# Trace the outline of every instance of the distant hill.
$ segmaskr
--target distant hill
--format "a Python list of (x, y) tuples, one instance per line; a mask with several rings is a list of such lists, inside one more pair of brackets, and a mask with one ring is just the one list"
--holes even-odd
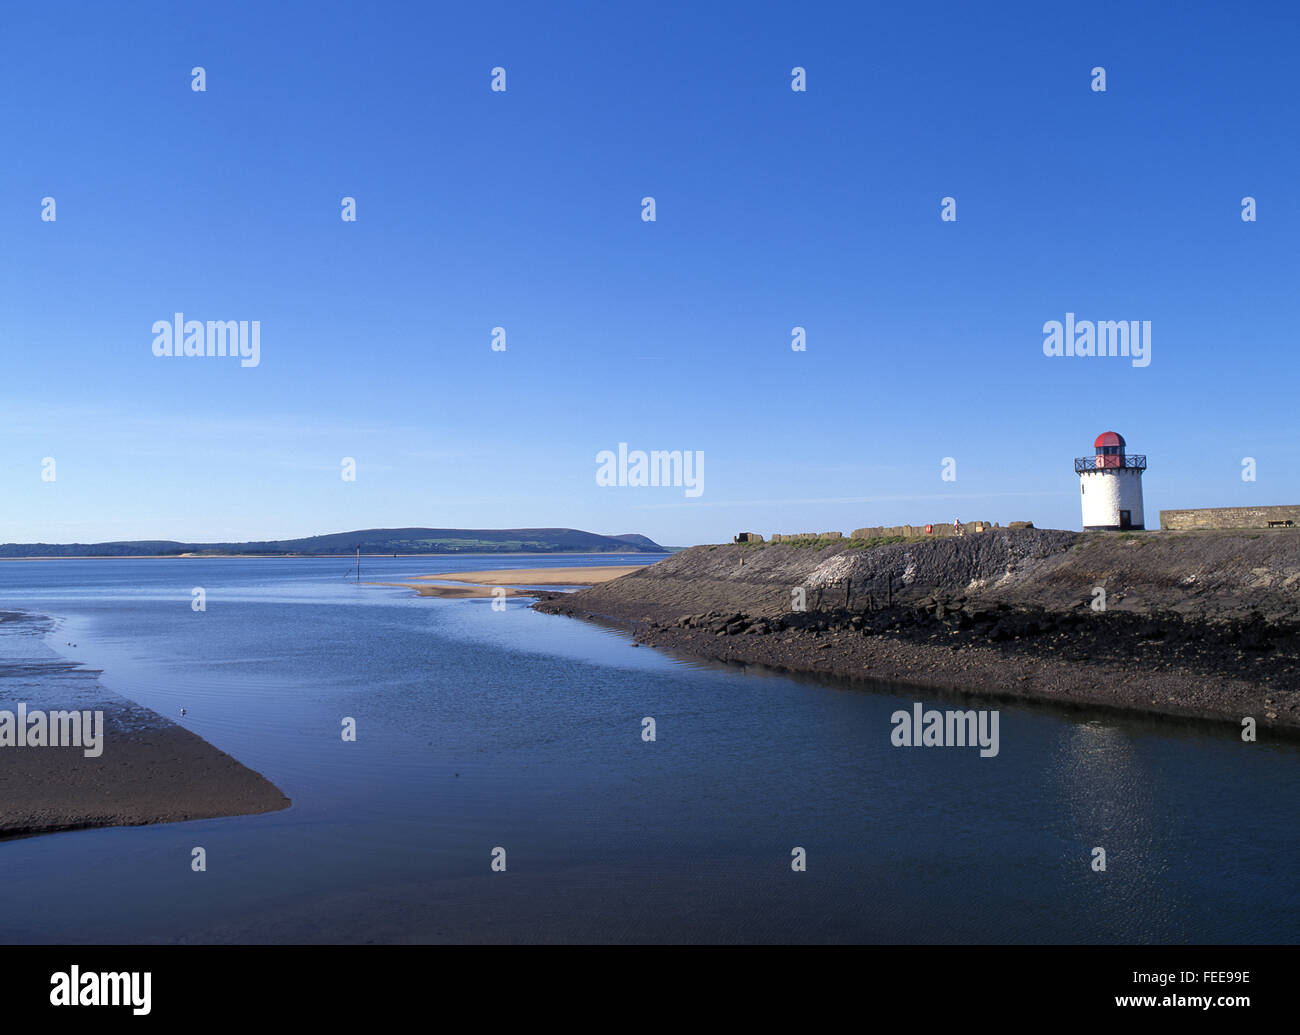
[(621, 534), (610, 538), (626, 543), (636, 550), (651, 552), (662, 552), (668, 549), (658, 544), (646, 537), (638, 534)]
[(638, 534), (607, 536), (568, 528), (486, 530), (479, 529), (404, 528), (400, 529), (370, 529), (287, 540), (234, 543), (185, 543), (173, 541), (125, 541), (90, 544), (0, 544), (0, 557), (29, 557), (263, 554), (270, 555), (342, 555), (355, 553), (359, 544), (362, 554), (557, 553), (614, 553), (667, 552), (665, 548)]

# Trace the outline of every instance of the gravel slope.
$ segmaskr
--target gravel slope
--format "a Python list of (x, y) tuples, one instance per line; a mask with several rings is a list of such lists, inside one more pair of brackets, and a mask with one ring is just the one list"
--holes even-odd
[[(855, 679), (901, 682), (939, 691), (1231, 720), (1253, 717), (1262, 728), (1300, 728), (1300, 531), (1095, 533), (1029, 529), (863, 547), (846, 540), (820, 547), (777, 544), (694, 547), (622, 578), (572, 594), (547, 596), (535, 605), (539, 610), (616, 622), (633, 630), (638, 641), (703, 657)], [(1105, 610), (1094, 609), (1098, 587), (1105, 590)], [(807, 611), (793, 607), (801, 588)]]

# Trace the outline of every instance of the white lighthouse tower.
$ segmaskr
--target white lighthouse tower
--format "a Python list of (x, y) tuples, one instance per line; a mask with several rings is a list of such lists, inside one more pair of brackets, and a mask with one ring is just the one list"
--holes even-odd
[(1146, 456), (1125, 454), (1125, 439), (1116, 432), (1106, 431), (1095, 439), (1095, 455), (1075, 459), (1074, 464), (1081, 486), (1083, 526), (1085, 531), (1144, 529), (1142, 475), (1147, 465)]

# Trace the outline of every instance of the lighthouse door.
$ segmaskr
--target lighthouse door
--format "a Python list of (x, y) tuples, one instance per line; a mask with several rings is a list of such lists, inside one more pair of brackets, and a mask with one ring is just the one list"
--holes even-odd
[(1121, 530), (1131, 528), (1131, 510), (1119, 510), (1119, 526)]

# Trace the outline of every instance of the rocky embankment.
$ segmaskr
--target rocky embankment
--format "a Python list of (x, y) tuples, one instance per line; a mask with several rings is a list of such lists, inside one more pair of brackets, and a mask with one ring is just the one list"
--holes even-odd
[(535, 605), (539, 610), (617, 623), (631, 629), (638, 642), (706, 658), (1005, 699), (1027, 699), (1227, 720), (1253, 717), (1261, 729), (1300, 730), (1300, 531), (1081, 533), (1034, 529), (999, 530), (957, 538), (886, 543), (753, 544), (695, 547), (611, 582), (570, 594), (548, 594)]

